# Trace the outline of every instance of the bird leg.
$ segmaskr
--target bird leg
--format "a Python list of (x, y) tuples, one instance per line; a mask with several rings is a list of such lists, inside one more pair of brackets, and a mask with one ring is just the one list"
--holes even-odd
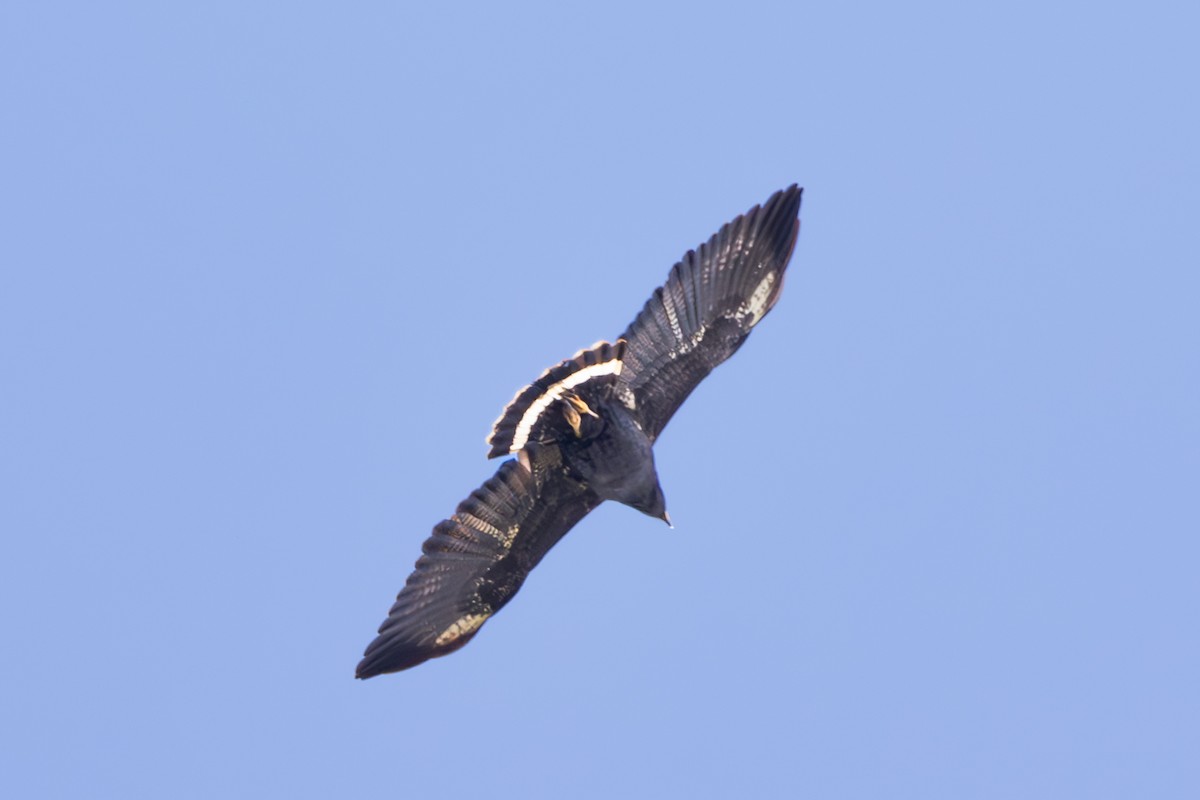
[(574, 407), (578, 412), (586, 414), (598, 419), (599, 415), (592, 411), (585, 401), (577, 395), (572, 393), (565, 396), (566, 401)]
[(573, 392), (563, 394), (563, 413), (568, 423), (571, 427), (577, 438), (582, 438), (582, 413), (599, 419), (599, 417), (588, 405), (583, 399)]
[(582, 437), (581, 428), (581, 416), (579, 412), (573, 404), (569, 402), (564, 402), (563, 407), (563, 412), (566, 420), (578, 439)]

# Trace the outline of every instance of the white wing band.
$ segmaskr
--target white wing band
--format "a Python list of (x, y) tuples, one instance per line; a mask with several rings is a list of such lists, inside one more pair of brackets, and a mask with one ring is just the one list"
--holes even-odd
[(528, 407), (517, 426), (509, 452), (516, 452), (524, 448), (534, 425), (543, 412), (554, 402), (560, 399), (564, 392), (596, 377), (620, 374), (624, 363), (618, 359), (585, 367), (551, 386)]

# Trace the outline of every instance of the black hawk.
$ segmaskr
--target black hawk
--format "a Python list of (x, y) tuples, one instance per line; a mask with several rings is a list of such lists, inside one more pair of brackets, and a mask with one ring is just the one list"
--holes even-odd
[(670, 524), (654, 463), (653, 444), (679, 406), (706, 375), (737, 351), (754, 327), (776, 304), (799, 230), (800, 187), (793, 185), (728, 223), (696, 250), (686, 254), (615, 343), (602, 342), (549, 369), (515, 396), (492, 427), (489, 457), (516, 455), (459, 505), (452, 517), (439, 523), (422, 547), (423, 553), (357, 668), (358, 679), (403, 670), (462, 647), (515, 595), (532, 569), (573, 526), (605, 500), (616, 500)]

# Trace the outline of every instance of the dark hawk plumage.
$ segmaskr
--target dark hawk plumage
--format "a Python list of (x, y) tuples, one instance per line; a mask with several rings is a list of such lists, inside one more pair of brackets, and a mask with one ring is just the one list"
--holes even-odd
[(518, 591), (530, 571), (568, 531), (603, 500), (616, 500), (669, 523), (651, 447), (673, 414), (703, 378), (738, 349), (754, 327), (777, 302), (798, 232), (801, 189), (794, 185), (728, 223), (696, 250), (688, 252), (615, 343), (602, 342), (551, 368), (515, 396), (492, 428), (489, 457), (516, 454), (432, 531), (412, 572), (356, 671), (359, 678), (403, 670), (462, 647)]

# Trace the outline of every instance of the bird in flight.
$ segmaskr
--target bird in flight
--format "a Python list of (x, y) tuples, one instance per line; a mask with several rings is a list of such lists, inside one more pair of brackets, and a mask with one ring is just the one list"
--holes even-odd
[(513, 398), (492, 428), (489, 457), (515, 455), (432, 531), (412, 572), (356, 670), (359, 679), (400, 671), (461, 648), (515, 595), (532, 569), (573, 526), (605, 500), (614, 500), (671, 524), (654, 463), (653, 444), (671, 417), (701, 380), (736, 351), (779, 298), (786, 269), (798, 236), (801, 189), (793, 185), (728, 223), (696, 250), (687, 253), (614, 343), (601, 342), (550, 368)]

